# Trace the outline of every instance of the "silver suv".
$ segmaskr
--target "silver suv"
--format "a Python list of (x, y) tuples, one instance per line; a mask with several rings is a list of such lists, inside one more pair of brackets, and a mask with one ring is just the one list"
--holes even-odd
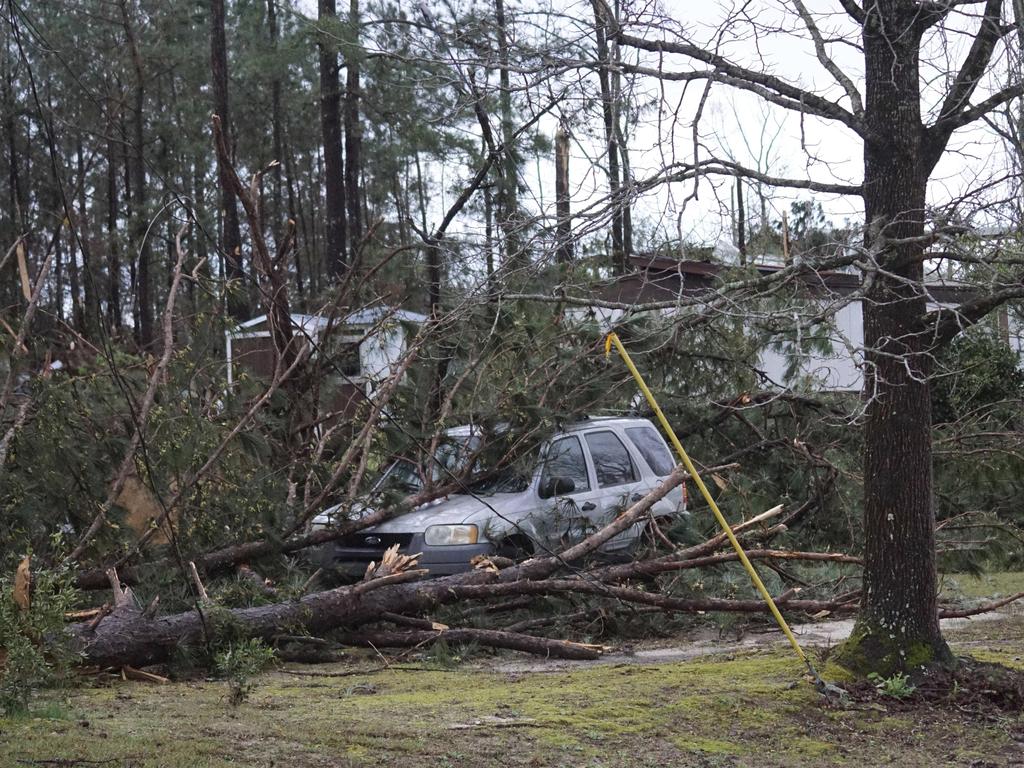
[[(434, 575), (447, 575), (471, 569), (470, 561), (477, 555), (503, 554), (513, 556), (556, 552), (580, 540), (607, 523), (661, 482), (676, 466), (663, 439), (650, 420), (636, 418), (592, 418), (574, 424), (544, 443), (530, 476), (507, 471), (467, 485), (466, 490), (429, 503), (386, 522), (349, 535), (322, 548), (315, 557), (321, 565), (359, 576), (370, 560), (378, 560), (385, 549), (397, 543), (403, 553), (421, 553), (420, 564)], [(638, 523), (607, 542), (600, 550), (605, 556), (628, 555), (641, 536), (644, 525)], [(682, 490), (678, 486), (652, 507), (653, 517), (660, 520), (685, 513)], [(391, 465), (379, 483), (400, 478), (412, 492), (419, 481), (411, 462), (401, 460)], [(449, 445), (470, 446), (475, 438), (470, 426), (446, 431)], [(326, 527), (341, 510), (332, 508), (314, 518), (314, 528)], [(437, 457), (438, 466), (452, 463), (450, 453)]]

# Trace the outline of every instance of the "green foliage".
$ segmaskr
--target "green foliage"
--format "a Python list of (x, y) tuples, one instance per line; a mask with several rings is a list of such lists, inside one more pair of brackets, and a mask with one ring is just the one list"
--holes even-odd
[(237, 706), (244, 702), (255, 688), (254, 676), (271, 666), (275, 660), (275, 652), (256, 637), (245, 640), (231, 641), (214, 655), (214, 667), (218, 674), (226, 679), (229, 687), (228, 701), (233, 706)]
[(950, 423), (969, 416), (991, 423), (1006, 423), (1013, 420), (1019, 414), (1020, 404), (1024, 396), (1024, 370), (1021, 370), (1019, 356), (1007, 343), (989, 333), (973, 332), (956, 337), (943, 351), (938, 360), (938, 371), (931, 388), (932, 396), (933, 423)]
[(941, 565), (947, 570), (977, 573), (988, 567), (1016, 567), (1020, 562), (1023, 519), (1018, 501), (1024, 490), (1024, 457), (1018, 449), (1021, 407), (1024, 402), (1024, 376), (1016, 353), (988, 327), (977, 327), (955, 339), (938, 357), (932, 387), (932, 404), (935, 427), (935, 450), (934, 459)]
[(908, 698), (916, 691), (916, 686), (911, 683), (909, 675), (896, 673), (888, 677), (883, 677), (877, 673), (872, 672), (867, 675), (867, 679), (872, 683), (882, 696), (900, 700)]
[(480, 648), (478, 644), (474, 642), (459, 645), (453, 648), (446, 640), (442, 639), (431, 644), (425, 655), (427, 662), (434, 667), (451, 669), (456, 667), (465, 661), (471, 659), (478, 654)]
[(33, 693), (43, 687), (62, 683), (69, 666), (75, 657), (64, 637), (64, 613), (73, 607), (77, 597), (68, 574), (47, 570), (34, 572), (30, 607), (25, 611), (16, 604), (12, 596), (13, 580), (5, 575), (0, 576), (0, 713), (9, 714), (27, 711)]
[[(121, 354), (115, 360), (117, 376), (101, 360), (33, 384), (34, 409), (32, 427), (20, 430), (14, 439), (0, 486), (0, 538), (8, 552), (31, 548), (44, 557), (51, 554), (51, 533), (66, 529), (72, 537), (86, 529), (105, 497), (135, 428), (125, 390), (138, 402), (146, 386), (147, 368), (143, 359)], [(223, 368), (210, 366), (202, 323), (193, 329), (193, 345), (183, 347), (173, 358), (150, 415), (144, 450), (137, 453), (134, 473), (147, 490), (149, 503), (126, 508), (115, 503), (91, 551), (113, 554), (130, 545), (146, 527), (149, 519), (191, 473), (197, 472), (249, 406), (249, 400), (262, 385), (243, 379), (234, 398), (224, 396)], [(253, 538), (281, 528), (287, 511), (284, 503), (287, 487), (282, 468), (288, 442), (287, 402), (266, 409), (255, 427), (246, 431), (219, 460), (216, 473), (210, 473), (183, 502), (185, 509), (202, 509), (202, 515), (182, 514), (177, 527), (178, 544), (190, 550), (208, 549), (230, 538)]]

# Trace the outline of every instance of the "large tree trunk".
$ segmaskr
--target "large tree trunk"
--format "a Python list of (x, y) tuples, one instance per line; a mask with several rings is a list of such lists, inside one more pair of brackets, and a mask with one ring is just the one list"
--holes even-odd
[(90, 243), (86, 191), (86, 171), (84, 159), (82, 135), (78, 133), (76, 151), (78, 182), (78, 200), (76, 220), (77, 240), (82, 259), (82, 280), (84, 296), (84, 315), (82, 329), (88, 338), (94, 334), (99, 322), (99, 301), (96, 283), (96, 272)]
[[(214, 111), (220, 118), (229, 148), (233, 148), (230, 112), (224, 0), (211, 0), (210, 34), (211, 38), (211, 53), (210, 58)], [(244, 279), (240, 224), (236, 198), (222, 163), (218, 162), (218, 174), (223, 226), (221, 247), (227, 262), (227, 278), (242, 283)], [(240, 283), (229, 293), (228, 312), (237, 319), (244, 319), (248, 313), (247, 293)]]
[(360, 186), (361, 172), (361, 152), (362, 130), (359, 111), (360, 93), (360, 13), (358, 0), (350, 0), (350, 5), (348, 25), (350, 45), (346, 59), (346, 89), (344, 105), (345, 153), (345, 180), (349, 242), (355, 259), (363, 236)]
[[(278, 163), (273, 169), (273, 226), (280, 226), (281, 215), (283, 210), (282, 198), (283, 142), (282, 135), (281, 80), (276, 65), (271, 82), (272, 149), (273, 159)], [(277, 17), (277, 0), (267, 0), (267, 18), (269, 39), (272, 52), (276, 57), (278, 49), (279, 35), (279, 27)]]
[(150, 271), (151, 251), (150, 242), (147, 236), (148, 226), (146, 203), (146, 171), (144, 147), (145, 95), (145, 75), (140, 50), (128, 9), (126, 0), (121, 0), (120, 7), (123, 25), (132, 61), (136, 83), (134, 92), (132, 116), (132, 157), (129, 164), (132, 193), (131, 198), (132, 242), (138, 249), (138, 259), (134, 266), (135, 297), (134, 316), (137, 340), (141, 346), (147, 347), (153, 342), (153, 315), (150, 298)]
[(611, 267), (616, 274), (623, 274), (627, 269), (623, 238), (623, 221), (620, 197), (620, 182), (618, 136), (616, 130), (614, 104), (609, 71), (611, 64), (611, 55), (607, 37), (607, 24), (611, 21), (604, 18), (607, 7), (598, 0), (594, 0), (595, 24), (595, 35), (597, 43), (597, 53), (600, 64), (598, 71), (604, 125), (608, 183), (611, 208), (611, 238), (612, 242)]
[(506, 11), (504, 0), (496, 0), (495, 5), (497, 41), (499, 60), (499, 105), (503, 153), (501, 165), (501, 174), (497, 197), (498, 209), (498, 224), (502, 234), (502, 267), (510, 267), (524, 260), (519, 230), (518, 201), (518, 154), (515, 149), (515, 142), (510, 75), (510, 52)]
[[(320, 93), (320, 114), (323, 145), (326, 207), (325, 218), (326, 242), (325, 263), (328, 273), (336, 278), (342, 275), (347, 268), (346, 215), (342, 145), (338, 52), (332, 36), (338, 33), (335, 25), (320, 33), (319, 45)], [(318, 0), (318, 18), (321, 24), (333, 24), (336, 20), (336, 0)]]
[(557, 130), (555, 135), (556, 201), (556, 260), (563, 263), (567, 263), (573, 261), (573, 246), (571, 230), (571, 194), (569, 184), (569, 139), (564, 127), (560, 126)]
[(862, 304), (864, 321), (866, 422), (864, 428), (864, 522), (866, 534), (863, 599), (854, 634), (841, 650), (840, 661), (854, 670), (889, 674), (934, 662), (950, 663), (953, 658), (941, 635), (938, 620), (932, 475), (929, 340), (923, 321), (927, 303), (922, 288), (926, 187), (935, 153), (925, 146), (920, 113), (919, 56), (921, 29), (906, 3), (881, 3), (864, 26), (866, 74), (865, 120), (872, 135), (866, 140), (864, 158), (865, 246), (885, 271), (877, 274)]
[(138, 319), (138, 341), (143, 347), (147, 347), (153, 342), (153, 315), (150, 297), (150, 273), (151, 251), (150, 241), (147, 236), (148, 222), (146, 203), (146, 175), (144, 149), (144, 92), (141, 77), (136, 89), (133, 114), (133, 142), (134, 156), (131, 163), (133, 193), (132, 228), (133, 242), (138, 248), (135, 288), (136, 315)]
[(9, 212), (5, 220), (11, 222), (12, 226), (6, 237), (11, 241), (25, 233), (25, 217), (27, 205), (19, 171), (20, 163), (20, 154), (17, 141), (18, 135), (17, 130), (14, 76), (7, 64), (7, 58), (3, 57), (3, 89), (4, 133), (6, 138), (8, 161), (8, 174)]
[(117, 169), (118, 165), (118, 157), (113, 139), (107, 139), (107, 169), (107, 212), (106, 222), (108, 249), (107, 316), (107, 322), (114, 331), (120, 330), (122, 323), (122, 313), (120, 288), (121, 274), (120, 249), (117, 234), (119, 209)]

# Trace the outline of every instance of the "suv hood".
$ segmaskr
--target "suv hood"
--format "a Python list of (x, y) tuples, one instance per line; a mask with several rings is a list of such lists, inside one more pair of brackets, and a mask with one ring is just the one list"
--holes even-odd
[(522, 493), (481, 496), (486, 504), (471, 496), (459, 494), (436, 500), (379, 525), (366, 529), (370, 531), (390, 533), (422, 533), (429, 525), (475, 523), (481, 526), (496, 513), (510, 518), (517, 501), (521, 503)]

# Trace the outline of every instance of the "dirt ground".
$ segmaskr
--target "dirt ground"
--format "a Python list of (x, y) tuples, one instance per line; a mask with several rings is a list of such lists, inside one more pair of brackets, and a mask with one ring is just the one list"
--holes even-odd
[[(447, 667), (416, 660), (384, 666), (375, 655), (358, 653), (344, 663), (314, 667), (287, 665), (261, 676), (248, 701), (236, 708), (227, 704), (225, 682), (208, 680), (155, 685), (114, 680), (41, 696), (30, 716), (0, 720), (0, 766), (224, 767), (229, 766), (491, 766), (639, 768), (643, 766), (1003, 766), (1024, 765), (1024, 719), (1021, 712), (1005, 711), (954, 696), (947, 699), (898, 701), (871, 694), (840, 705), (826, 703), (804, 676), (802, 667), (776, 633), (760, 632), (736, 639), (682, 638), (618, 649), (599, 662), (578, 664), (543, 662), (510, 655), (488, 656)], [(1024, 669), (1024, 610), (1018, 608), (945, 627), (955, 652)], [(841, 640), (842, 623), (804, 626), (804, 644), (819, 648)], [(1002, 584), (975, 582), (957, 587), (960, 594), (999, 593)], [(826, 676), (839, 674), (835, 668), (824, 666)]]

